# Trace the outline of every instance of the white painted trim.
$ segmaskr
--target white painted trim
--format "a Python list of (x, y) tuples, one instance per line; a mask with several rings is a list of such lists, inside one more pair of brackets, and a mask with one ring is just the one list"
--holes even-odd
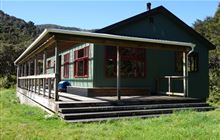
[(161, 94), (171, 95), (180, 96), (184, 96), (184, 93), (174, 92), (158, 92)]
[(165, 79), (169, 78), (174, 79), (183, 79), (188, 77), (185, 76), (164, 76), (160, 78), (165, 78)]
[(50, 33), (57, 33), (61, 34), (76, 35), (86, 37), (94, 37), (108, 39), (113, 39), (129, 41), (145, 42), (150, 43), (161, 44), (172, 45), (184, 47), (191, 47), (191, 48), (195, 47), (195, 44), (187, 42), (171, 41), (167, 40), (151, 39), (148, 38), (132, 37), (118, 35), (114, 35), (101, 33), (96, 33), (80, 31), (75, 31), (59, 29), (45, 29), (31, 45), (14, 61), (14, 64), (17, 64), (22, 58), (23, 57), (27, 54), (28, 54), (31, 49), (36, 46), (38, 42), (44, 38), (44, 37)]
[(28, 76), (18, 77), (18, 79), (37, 79), (50, 78), (55, 78), (55, 73), (51, 73), (53, 74), (48, 74), (36, 75)]

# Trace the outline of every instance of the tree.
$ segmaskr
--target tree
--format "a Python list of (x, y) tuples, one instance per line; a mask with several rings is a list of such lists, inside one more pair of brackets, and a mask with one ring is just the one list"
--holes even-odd
[(219, 82), (220, 76), (220, 4), (219, 2), (218, 8), (214, 16), (212, 17), (208, 17), (204, 20), (203, 21), (199, 20), (196, 21), (193, 26), (194, 26), (194, 29), (213, 43), (216, 47), (216, 49), (212, 51), (210, 51), (209, 56), (209, 72), (210, 86), (209, 84), (210, 90), (210, 94), (209, 101), (214, 102), (220, 102), (220, 80)]

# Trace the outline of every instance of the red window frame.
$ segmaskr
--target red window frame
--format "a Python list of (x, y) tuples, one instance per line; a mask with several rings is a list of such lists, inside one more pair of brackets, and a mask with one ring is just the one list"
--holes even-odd
[[(89, 64), (89, 46), (85, 47), (81, 49), (74, 51), (74, 77), (77, 78), (88, 78), (89, 76), (89, 70), (88, 72)], [(79, 64), (82, 63), (83, 63), (81, 75), (79, 72)], [(81, 54), (83, 50), (83, 54), (84, 55), (80, 56), (80, 52)]]
[[(132, 61), (130, 60), (143, 63), (143, 68), (144, 66), (143, 71), (143, 76), (135, 77), (132, 78), (144, 78), (146, 77), (146, 49), (142, 48), (134, 48), (124, 47), (119, 49), (120, 53), (120, 60), (121, 62), (126, 61)], [(108, 70), (107, 64), (108, 66), (107, 62), (110, 58), (114, 64), (115, 62), (114, 70), (116, 75), (116, 70), (117, 48), (113, 46), (106, 46), (105, 49), (105, 76), (108, 78), (115, 78), (116, 76), (117, 75), (113, 76), (109, 76), (107, 73), (107, 68)], [(123, 49), (127, 49), (125, 48), (129, 49), (133, 49), (133, 51), (139, 53), (139, 52), (143, 52), (144, 55), (143, 56), (133, 55), (128, 55), (122, 54)], [(112, 50), (108, 50), (108, 47), (112, 47)], [(124, 77), (124, 78), (128, 78), (129, 77)], [(131, 78), (133, 77), (130, 77)]]
[(70, 53), (68, 53), (63, 56), (64, 61), (63, 70), (63, 77), (65, 78), (69, 78), (69, 65), (70, 57)]

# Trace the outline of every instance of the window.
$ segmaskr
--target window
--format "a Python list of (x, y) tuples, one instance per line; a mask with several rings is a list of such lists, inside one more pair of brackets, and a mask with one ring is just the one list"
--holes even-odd
[(196, 72), (200, 69), (198, 69), (198, 64), (199, 60), (198, 53), (194, 52), (190, 54), (188, 58), (188, 68), (189, 72)]
[(64, 67), (63, 71), (64, 69), (63, 74), (64, 79), (65, 78), (69, 78), (69, 64), (70, 54), (68, 53), (64, 55)]
[(175, 64), (176, 68), (175, 68), (177, 72), (182, 72), (183, 70), (183, 52), (176, 52), (175, 57), (175, 62), (176, 60)]
[[(120, 53), (120, 75), (121, 77), (130, 78), (141, 78), (145, 77), (145, 49), (135, 48), (121, 48), (119, 49)], [(106, 47), (105, 70), (106, 77), (116, 77), (116, 73), (117, 63), (116, 56), (117, 52), (116, 47), (108, 46)]]
[(51, 60), (48, 60), (47, 63), (47, 68), (48, 70), (51, 66)]
[[(188, 57), (188, 71), (191, 72), (196, 72), (200, 69), (198, 69), (198, 64), (199, 60), (198, 53), (195, 52), (191, 53)], [(182, 72), (183, 68), (183, 53), (181, 52), (176, 52), (176, 71), (178, 72)]]
[(74, 53), (74, 77), (88, 77), (88, 67), (89, 61), (88, 63), (89, 59), (89, 46), (86, 47), (82, 49), (78, 50), (77, 49)]

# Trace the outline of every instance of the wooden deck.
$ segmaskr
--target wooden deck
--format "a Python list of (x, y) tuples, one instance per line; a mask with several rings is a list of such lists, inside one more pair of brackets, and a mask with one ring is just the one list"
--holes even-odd
[[(59, 97), (59, 101), (55, 101), (51, 95), (49, 99), (48, 94), (43, 95), (41, 90), (37, 93), (26, 90), (25, 89), (17, 88), (17, 96), (20, 100), (21, 103), (27, 104), (40, 107), (49, 113), (56, 113), (67, 122), (83, 122), (100, 121), (120, 119), (137, 118), (142, 118), (159, 117), (160, 115), (173, 113), (175, 111), (187, 110), (206, 111), (213, 110), (214, 108), (209, 106), (207, 103), (203, 102), (198, 99), (173, 96), (160, 96), (162, 95), (154, 96), (122, 96), (121, 100), (117, 100), (117, 96), (105, 96), (87, 97), (60, 92), (58, 92)], [(53, 93), (53, 91), (50, 92)]]
[(117, 104), (128, 103), (132, 104), (139, 103), (146, 103), (144, 104), (150, 103), (148, 104), (155, 103), (169, 103), (174, 102), (178, 103), (179, 102), (196, 101), (200, 101), (199, 99), (174, 96), (161, 95), (147, 96), (121, 96), (121, 100), (118, 100), (117, 96), (102, 96), (88, 97), (61, 92), (58, 92), (59, 97), (59, 101), (54, 101), (54, 92), (52, 89), (51, 94), (49, 99), (48, 91), (46, 89), (45, 95), (43, 95), (43, 91), (41, 88), (39, 94), (21, 88), (17, 88), (17, 95), (22, 103), (37, 105), (41, 107), (45, 108), (46, 111), (53, 112), (57, 112), (58, 108), (57, 104), (64, 103), (72, 104), (89, 103), (104, 103)]

